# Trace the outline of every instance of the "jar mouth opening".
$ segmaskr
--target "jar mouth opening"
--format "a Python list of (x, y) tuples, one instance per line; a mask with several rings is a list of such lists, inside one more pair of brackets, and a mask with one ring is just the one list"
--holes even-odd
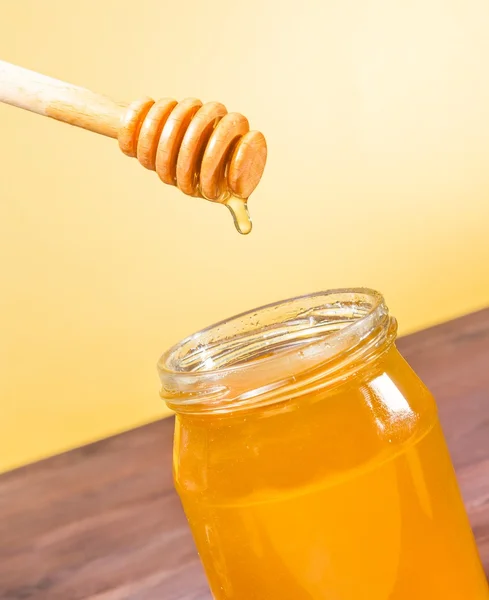
[(273, 303), (240, 314), (210, 326), (184, 339), (164, 353), (157, 364), (163, 386), (162, 395), (169, 405), (196, 404), (205, 400), (221, 398), (225, 395), (228, 400), (260, 395), (264, 388), (276, 387), (297, 374), (333, 359), (343, 353), (351, 353), (366, 337), (383, 337), (388, 328), (389, 321), (388, 311), (381, 294), (368, 288), (348, 288), (318, 292)]

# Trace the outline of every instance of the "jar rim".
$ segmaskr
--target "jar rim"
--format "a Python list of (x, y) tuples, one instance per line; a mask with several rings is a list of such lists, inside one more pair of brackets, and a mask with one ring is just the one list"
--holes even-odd
[[(337, 358), (342, 352), (351, 355), (366, 338), (373, 338), (374, 345), (380, 344), (388, 335), (392, 322), (382, 294), (369, 288), (343, 288), (323, 291), (282, 300), (247, 311), (216, 323), (185, 338), (166, 351), (157, 363), (162, 385), (162, 396), (170, 407), (176, 410), (198, 406), (215, 411), (234, 409), (239, 405), (247, 405), (251, 399), (268, 394), (294, 378), (294, 372), (300, 373)], [(246, 374), (253, 380), (254, 389), (244, 389)]]

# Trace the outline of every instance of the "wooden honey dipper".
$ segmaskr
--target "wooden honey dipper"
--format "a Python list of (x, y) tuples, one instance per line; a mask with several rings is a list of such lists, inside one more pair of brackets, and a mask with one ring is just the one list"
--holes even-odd
[(228, 113), (224, 105), (217, 102), (203, 103), (193, 97), (178, 102), (167, 97), (157, 101), (147, 97), (130, 103), (121, 103), (90, 91), (5, 62), (0, 61), (0, 101), (15, 106), (116, 139), (123, 153), (136, 158), (145, 168), (156, 171), (162, 182), (176, 186), (185, 194), (224, 204), (231, 210), (238, 231), (248, 234), (251, 228), (246, 202), (262, 177), (267, 157), (266, 141), (262, 133), (250, 130), (248, 120), (240, 113)]

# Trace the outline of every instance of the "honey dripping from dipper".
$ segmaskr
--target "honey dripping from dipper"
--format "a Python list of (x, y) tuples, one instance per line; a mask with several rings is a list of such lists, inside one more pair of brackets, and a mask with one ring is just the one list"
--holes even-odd
[(249, 213), (247, 201), (236, 196), (230, 196), (228, 200), (226, 200), (225, 204), (231, 213), (233, 218), (234, 223), (237, 230), (240, 234), (245, 235), (249, 234), (252, 229), (252, 222)]
[(139, 162), (148, 169), (155, 170), (162, 181), (177, 187), (185, 194), (206, 199), (227, 206), (232, 215), (237, 231), (242, 234), (250, 233), (252, 225), (247, 206), (247, 201), (261, 179), (266, 162), (267, 148), (263, 134), (257, 131), (250, 131), (248, 120), (240, 113), (228, 113), (224, 105), (217, 102), (204, 103), (194, 98), (188, 98), (178, 103), (174, 100), (166, 98), (156, 102), (148, 97), (131, 103), (124, 116), (118, 137), (120, 147), (125, 154), (138, 158)]

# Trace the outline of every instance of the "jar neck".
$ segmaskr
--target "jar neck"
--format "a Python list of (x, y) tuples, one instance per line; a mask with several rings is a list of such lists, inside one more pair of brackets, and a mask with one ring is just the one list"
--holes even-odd
[(328, 291), (287, 300), (253, 310), (212, 326), (183, 340), (162, 356), (158, 364), (162, 386), (161, 395), (169, 407), (179, 413), (203, 414), (208, 413), (228, 413), (272, 404), (331, 386), (351, 376), (384, 353), (395, 340), (397, 329), (396, 320), (390, 316), (382, 296), (371, 289), (345, 289)]

